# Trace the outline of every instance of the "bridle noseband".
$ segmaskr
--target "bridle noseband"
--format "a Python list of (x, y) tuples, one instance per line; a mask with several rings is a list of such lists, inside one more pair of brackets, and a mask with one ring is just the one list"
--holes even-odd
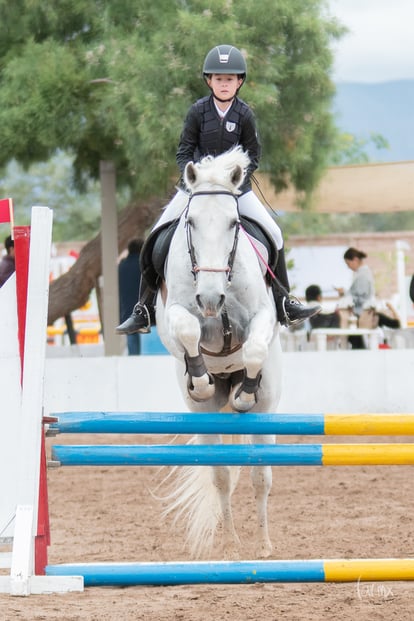
[(192, 199), (197, 196), (210, 195), (227, 195), (232, 197), (236, 200), (238, 216), (239, 215), (238, 206), (238, 196), (230, 191), (222, 190), (215, 190), (207, 191), (193, 192), (189, 197), (185, 212), (185, 225), (188, 250), (190, 257), (192, 269), (191, 271), (196, 282), (198, 272), (222, 272), (227, 274), (227, 279), (228, 283), (231, 283), (233, 266), (238, 243), (240, 226), (240, 220), (239, 216), (236, 223), (233, 244), (229, 254), (227, 266), (220, 268), (215, 268), (207, 266), (199, 266), (196, 259), (194, 246), (192, 241), (191, 230), (188, 220), (188, 212)]

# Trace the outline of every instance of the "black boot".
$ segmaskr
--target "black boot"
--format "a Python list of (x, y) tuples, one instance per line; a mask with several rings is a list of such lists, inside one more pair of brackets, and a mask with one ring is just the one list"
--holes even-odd
[(138, 302), (134, 307), (131, 316), (118, 326), (116, 328), (116, 334), (122, 334), (129, 335), (137, 333), (150, 333), (151, 329), (151, 308)]
[(141, 280), (142, 292), (137, 303), (134, 307), (131, 316), (118, 326), (117, 326), (115, 330), (117, 334), (122, 334), (129, 335), (137, 333), (151, 333), (151, 325), (155, 325), (155, 299), (156, 293), (150, 288), (144, 285)]
[(302, 322), (319, 313), (321, 309), (320, 305), (309, 307), (302, 304), (298, 299), (290, 296), (289, 289), (290, 290), (284, 252), (284, 248), (279, 250), (277, 264), (275, 272), (276, 279), (272, 281), (272, 286), (276, 307), (278, 321), (284, 326), (297, 325)]
[(170, 243), (173, 236), (179, 220), (177, 219), (171, 222), (168, 222), (153, 231), (145, 241), (140, 256), (141, 277), (139, 297), (137, 304), (135, 305), (131, 316), (116, 328), (116, 333), (129, 335), (136, 333), (150, 333), (152, 325), (155, 325), (155, 308), (156, 294), (161, 280), (164, 279), (164, 263), (168, 254)]
[(297, 325), (322, 311), (320, 305), (310, 307), (302, 304), (297, 298), (281, 293), (275, 299), (278, 319), (281, 325), (288, 326)]

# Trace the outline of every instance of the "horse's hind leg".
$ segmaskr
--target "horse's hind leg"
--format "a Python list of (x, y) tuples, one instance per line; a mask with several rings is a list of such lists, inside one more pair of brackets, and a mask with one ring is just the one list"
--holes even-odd
[[(237, 482), (240, 469), (239, 467), (220, 466), (215, 466), (211, 468), (213, 483), (217, 492), (221, 511), (222, 527), (222, 544), (224, 557), (228, 559), (235, 559), (239, 557), (240, 542), (234, 526), (233, 514), (231, 503), (232, 493)], [(221, 440), (220, 436), (204, 436), (199, 436), (202, 444), (219, 443)]]
[(226, 559), (237, 559), (239, 555), (240, 542), (234, 526), (231, 503), (232, 489), (231, 468), (227, 466), (218, 466), (212, 468), (213, 474), (213, 480), (218, 492), (222, 515), (223, 537), (223, 554)]
[[(251, 478), (254, 490), (256, 503), (257, 515), (256, 553), (258, 558), (266, 558), (272, 555), (272, 544), (269, 536), (268, 525), (268, 499), (272, 484), (272, 470), (271, 466), (256, 466), (251, 468)], [(261, 444), (270, 444), (275, 442), (275, 436), (253, 436), (253, 442)]]

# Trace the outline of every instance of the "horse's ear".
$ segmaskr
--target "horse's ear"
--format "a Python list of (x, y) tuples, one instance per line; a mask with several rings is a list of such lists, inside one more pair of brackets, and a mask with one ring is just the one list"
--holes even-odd
[(230, 179), (231, 183), (237, 188), (241, 183), (243, 179), (244, 173), (243, 175), (243, 170), (241, 166), (237, 165), (232, 172)]
[(184, 179), (185, 181), (187, 186), (190, 186), (194, 184), (196, 180), (196, 171), (195, 166), (193, 162), (188, 162), (184, 170)]

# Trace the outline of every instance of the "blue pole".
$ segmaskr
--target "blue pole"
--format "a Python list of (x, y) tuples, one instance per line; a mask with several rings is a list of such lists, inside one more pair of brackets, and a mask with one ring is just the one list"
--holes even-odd
[(111, 433), (182, 434), (241, 434), (249, 435), (253, 434), (314, 435), (324, 435), (324, 414), (295, 414), (249, 413), (240, 414), (218, 413), (115, 412), (90, 412), (64, 412), (52, 415), (58, 417), (58, 421), (49, 426), (50, 430), (62, 433)]
[(179, 466), (192, 465), (322, 465), (322, 445), (249, 445), (226, 445), (219, 444), (215, 445), (56, 445), (52, 447), (52, 459), (59, 462), (63, 466), (100, 466), (175, 465)]
[(221, 583), (226, 584), (248, 584), (270, 582), (323, 582), (325, 578), (324, 560), (279, 561), (203, 562), (134, 563), (107, 563), (50, 565), (46, 567), (46, 576), (70, 576), (79, 575), (84, 576), (84, 586), (104, 586), (165, 585)]

